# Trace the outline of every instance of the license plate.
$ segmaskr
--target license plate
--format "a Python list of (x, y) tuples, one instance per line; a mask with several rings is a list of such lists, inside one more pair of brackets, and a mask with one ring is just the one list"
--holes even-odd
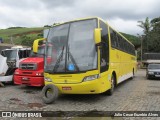
[(22, 77), (22, 80), (30, 80), (26, 77)]
[(70, 87), (62, 87), (62, 90), (72, 90), (72, 88)]

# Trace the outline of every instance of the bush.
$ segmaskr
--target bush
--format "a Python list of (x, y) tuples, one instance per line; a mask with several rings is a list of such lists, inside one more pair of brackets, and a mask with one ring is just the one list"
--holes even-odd
[(28, 46), (32, 46), (35, 39), (41, 38), (41, 36), (35, 35), (25, 35), (20, 37), (21, 43), (21, 45)]

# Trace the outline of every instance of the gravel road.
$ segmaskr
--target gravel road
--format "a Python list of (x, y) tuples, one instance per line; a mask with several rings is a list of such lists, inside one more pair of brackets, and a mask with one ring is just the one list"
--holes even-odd
[[(42, 88), (30, 87), (28, 87), (24, 85), (15, 85), (5, 84), (5, 87), (0, 87), (0, 111), (21, 111), (25, 110), (30, 111), (30, 110), (35, 111), (89, 111), (93, 110), (104, 111), (160, 111), (160, 80), (147, 80), (145, 76), (145, 70), (139, 70), (136, 74), (134, 79), (130, 79), (122, 83), (116, 88), (114, 93), (112, 96), (108, 96), (103, 94), (95, 95), (60, 95), (56, 102), (52, 104), (47, 105), (43, 103), (41, 97), (42, 99), (41, 92)], [(157, 118), (153, 118), (151, 119), (155, 119), (159, 120)], [(146, 118), (149, 119), (151, 118)]]

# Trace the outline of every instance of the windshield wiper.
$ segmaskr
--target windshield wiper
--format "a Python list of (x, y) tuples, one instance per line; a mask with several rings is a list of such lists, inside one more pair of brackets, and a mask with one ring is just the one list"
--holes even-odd
[(78, 66), (70, 51), (70, 47), (68, 45), (68, 58), (69, 56), (71, 60), (75, 66), (78, 72), (79, 71), (80, 71)]
[(63, 47), (61, 53), (59, 56), (57, 61), (53, 69), (53, 72), (56, 72), (59, 67), (60, 62), (63, 56), (64, 49), (64, 45)]

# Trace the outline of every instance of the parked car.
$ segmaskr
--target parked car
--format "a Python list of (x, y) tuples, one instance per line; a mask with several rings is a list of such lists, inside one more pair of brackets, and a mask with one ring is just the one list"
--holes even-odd
[(159, 77), (160, 79), (160, 64), (156, 64), (158, 63), (154, 64), (149, 64), (146, 71), (146, 75), (147, 79), (154, 78), (158, 78)]

